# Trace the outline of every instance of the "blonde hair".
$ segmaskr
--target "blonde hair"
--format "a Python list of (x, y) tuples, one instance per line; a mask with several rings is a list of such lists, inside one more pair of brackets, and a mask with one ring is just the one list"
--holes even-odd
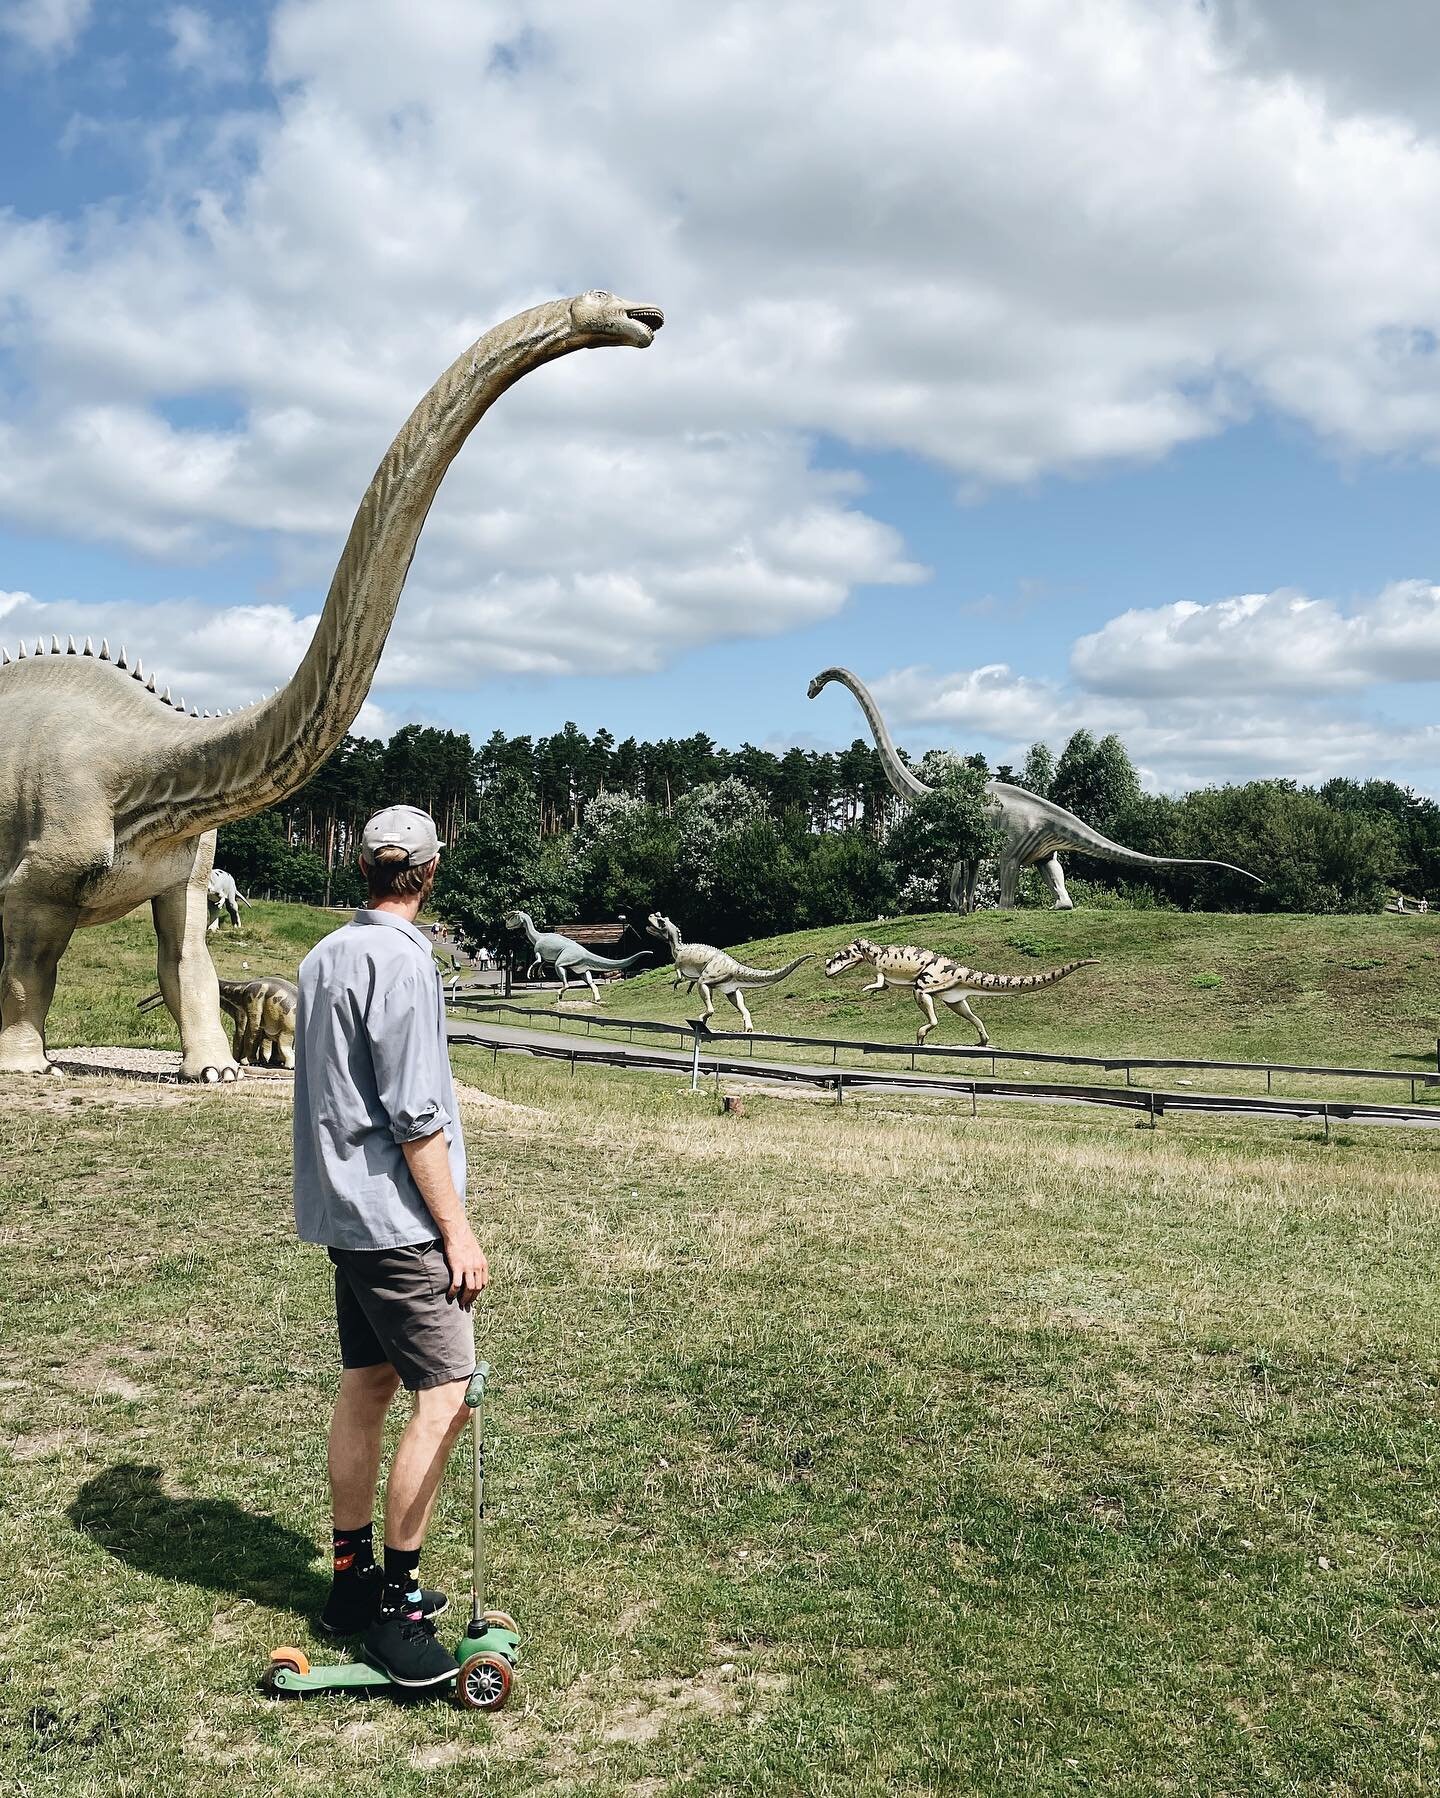
[(394, 897), (411, 897), (424, 892), (433, 879), (439, 857), (434, 857), (427, 863), (411, 866), (408, 860), (408, 851), (400, 847), (387, 845), (377, 849), (372, 860), (361, 863), (370, 899)]

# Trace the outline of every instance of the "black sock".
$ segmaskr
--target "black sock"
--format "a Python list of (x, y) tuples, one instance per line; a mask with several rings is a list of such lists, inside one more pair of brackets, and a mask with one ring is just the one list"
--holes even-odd
[(358, 1528), (347, 1530), (333, 1530), (333, 1571), (335, 1580), (339, 1582), (366, 1577), (375, 1567), (373, 1552), (373, 1523), (368, 1523)]
[(418, 1576), (420, 1550), (400, 1550), (393, 1548), (387, 1543), (384, 1548), (384, 1583), (380, 1603), (381, 1614), (417, 1611), (421, 1600)]

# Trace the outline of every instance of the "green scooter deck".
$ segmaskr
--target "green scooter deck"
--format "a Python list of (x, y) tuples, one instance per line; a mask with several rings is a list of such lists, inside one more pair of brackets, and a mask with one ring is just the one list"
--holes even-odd
[[(365, 1661), (358, 1660), (313, 1667), (303, 1673), (283, 1661), (273, 1663), (267, 1674), (267, 1686), (276, 1693), (306, 1695), (324, 1692), (386, 1687), (399, 1691), (408, 1691), (413, 1689), (396, 1685), (383, 1670)], [(474, 1654), (493, 1653), (502, 1656), (513, 1668), (519, 1660), (520, 1639), (516, 1633), (492, 1625), (474, 1636), (468, 1632), (455, 1646), (455, 1658), (462, 1664)], [(417, 1689), (442, 1691), (444, 1682), (435, 1687)]]

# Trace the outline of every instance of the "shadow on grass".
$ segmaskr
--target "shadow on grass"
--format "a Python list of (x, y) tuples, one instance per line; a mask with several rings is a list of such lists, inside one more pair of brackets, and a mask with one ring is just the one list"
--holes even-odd
[(237, 1595), (263, 1605), (317, 1612), (329, 1592), (329, 1579), (312, 1567), (318, 1550), (313, 1540), (267, 1517), (254, 1515), (226, 1499), (174, 1498), (163, 1490), (161, 1470), (154, 1466), (118, 1462), (83, 1484), (68, 1512), (73, 1523), (114, 1557), (145, 1573)]

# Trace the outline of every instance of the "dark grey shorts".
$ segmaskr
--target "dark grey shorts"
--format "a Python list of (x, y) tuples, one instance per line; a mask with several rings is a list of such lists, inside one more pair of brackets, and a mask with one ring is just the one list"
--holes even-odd
[(406, 1389), (414, 1391), (469, 1378), (476, 1366), (472, 1316), (446, 1296), (451, 1276), (438, 1241), (375, 1251), (329, 1249), (335, 1268), (335, 1292), (342, 1367), (358, 1370), (387, 1363), (395, 1369)]

